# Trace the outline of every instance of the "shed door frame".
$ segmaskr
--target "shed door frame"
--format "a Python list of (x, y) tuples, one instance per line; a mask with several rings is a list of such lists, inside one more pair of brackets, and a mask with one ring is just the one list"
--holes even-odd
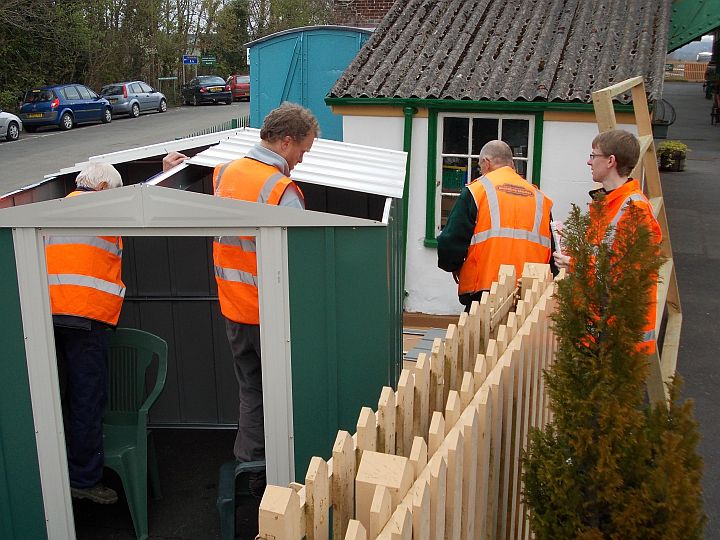
[(14, 227), (13, 234), (26, 356), (47, 532), (49, 540), (73, 540), (75, 536), (58, 380), (43, 236), (220, 236), (224, 235), (255, 236), (258, 244), (257, 255), (261, 337), (261, 347), (264, 359), (273, 358), (272, 369), (268, 369), (269, 361), (262, 362), (267, 479), (270, 484), (287, 485), (294, 479), (294, 465), (291, 357), (287, 252), (287, 227), (269, 226), (257, 228), (225, 227), (172, 228), (164, 227)]

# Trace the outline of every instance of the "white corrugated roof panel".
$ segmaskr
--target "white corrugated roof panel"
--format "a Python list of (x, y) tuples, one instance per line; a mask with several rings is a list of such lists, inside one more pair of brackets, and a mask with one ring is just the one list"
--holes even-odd
[[(290, 175), (296, 181), (380, 195), (395, 198), (402, 198), (405, 178), (406, 152), (397, 151), (322, 139), (316, 139), (310, 152), (305, 154), (302, 163), (297, 165)], [(245, 128), (236, 132), (227, 139), (187, 160), (189, 164), (211, 167), (244, 157), (252, 146), (260, 141), (259, 129)]]

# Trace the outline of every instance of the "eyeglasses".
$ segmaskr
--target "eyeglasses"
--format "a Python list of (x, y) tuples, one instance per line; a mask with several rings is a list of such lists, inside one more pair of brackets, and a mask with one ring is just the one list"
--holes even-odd
[(610, 157), (607, 155), (601, 154), (597, 154), (591, 153), (589, 155), (589, 159), (592, 160), (597, 157)]

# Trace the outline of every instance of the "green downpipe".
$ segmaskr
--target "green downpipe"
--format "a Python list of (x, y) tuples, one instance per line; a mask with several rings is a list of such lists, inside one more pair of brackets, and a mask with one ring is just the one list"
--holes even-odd
[(409, 199), (410, 183), (411, 154), (412, 140), (412, 127), (413, 117), (417, 112), (417, 108), (413, 106), (407, 106), (403, 107), (404, 119), (403, 149), (407, 154), (405, 178), (403, 197), (403, 240), (402, 274), (404, 278), (406, 261), (408, 232)]

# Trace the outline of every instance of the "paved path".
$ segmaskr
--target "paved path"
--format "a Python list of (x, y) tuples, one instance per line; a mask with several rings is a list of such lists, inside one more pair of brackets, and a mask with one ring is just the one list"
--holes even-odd
[(717, 425), (720, 414), (720, 363), (717, 358), (720, 347), (720, 329), (718, 325), (720, 314), (720, 296), (717, 278), (720, 257), (720, 126), (710, 126), (711, 101), (704, 99), (700, 84), (682, 83), (665, 83), (664, 98), (674, 106), (677, 112), (677, 120), (669, 129), (668, 137), (686, 142), (692, 150), (688, 155), (685, 172), (661, 174), (662, 182), (679, 285), (683, 316), (683, 323), (678, 362), (678, 371), (685, 379), (684, 396), (695, 400), (695, 415), (700, 424), (701, 436), (700, 451), (705, 463), (704, 479), (705, 509), (709, 519), (706, 529), (706, 539), (720, 539), (720, 432)]

